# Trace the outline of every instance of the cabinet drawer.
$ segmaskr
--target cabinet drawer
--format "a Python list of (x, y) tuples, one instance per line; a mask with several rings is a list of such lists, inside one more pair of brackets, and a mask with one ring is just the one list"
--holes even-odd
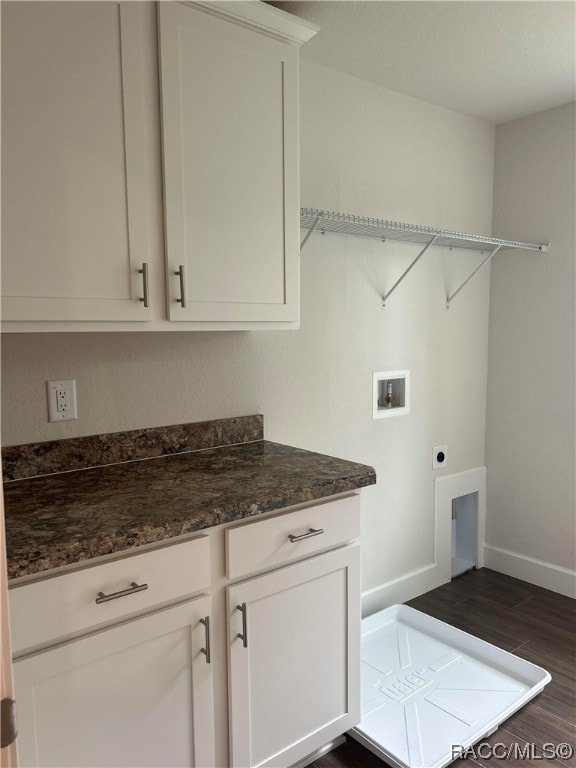
[(232, 579), (258, 571), (278, 566), (345, 543), (360, 535), (360, 495), (354, 495), (326, 502), (271, 518), (232, 528), (226, 530), (227, 576)]
[[(17, 652), (130, 615), (160, 604), (180, 598), (207, 587), (210, 582), (210, 558), (209, 537), (203, 537), (88, 567), (28, 584), (11, 588), (9, 592), (13, 652)], [(100, 593), (106, 596), (126, 591), (125, 595), (95, 603)], [(146, 589), (138, 591), (130, 586), (135, 585), (147, 585)]]

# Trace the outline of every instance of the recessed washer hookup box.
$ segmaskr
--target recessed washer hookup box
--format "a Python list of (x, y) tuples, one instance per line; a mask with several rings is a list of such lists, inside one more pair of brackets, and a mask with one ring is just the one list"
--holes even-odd
[(469, 747), (496, 730), (499, 725), (541, 691), (552, 678), (547, 671), (450, 625), (404, 605), (395, 605), (362, 620), (361, 683), (362, 721), (348, 734), (395, 768), (442, 768), (457, 758), (457, 747)]

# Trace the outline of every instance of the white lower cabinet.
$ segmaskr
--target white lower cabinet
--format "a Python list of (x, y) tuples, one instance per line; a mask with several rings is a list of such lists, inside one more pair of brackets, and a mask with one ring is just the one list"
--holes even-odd
[(231, 756), (230, 765), (234, 768), (265, 766), (289, 766), (355, 725), (360, 719), (359, 683), (360, 605), (360, 551), (358, 543), (228, 587), (227, 598), (229, 617), (229, 682)]
[(20, 766), (32, 766), (70, 768), (115, 766), (156, 767), (193, 766), (204, 768), (214, 765), (212, 668), (202, 650), (206, 648), (205, 618), (210, 616), (210, 598), (204, 595), (169, 608), (164, 609), (18, 660), (14, 664), (20, 723), (18, 743)]
[(11, 583), (10, 596), (15, 685), (19, 719), (18, 748), (21, 768), (257, 768), (289, 768), (360, 722), (360, 499), (358, 493), (274, 514), (209, 529), (201, 536), (100, 561), (38, 579)]

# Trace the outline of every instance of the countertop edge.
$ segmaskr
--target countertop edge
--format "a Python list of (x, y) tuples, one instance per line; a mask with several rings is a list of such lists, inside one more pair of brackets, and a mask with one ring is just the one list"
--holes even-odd
[(190, 518), (176, 520), (157, 527), (144, 525), (138, 529), (63, 545), (61, 553), (52, 544), (44, 549), (38, 546), (26, 561), (8, 562), (8, 580), (12, 581), (27, 576), (41, 576), (64, 566), (88, 564), (92, 560), (102, 556), (125, 553), (130, 554), (143, 545), (159, 543), (188, 534), (197, 533), (223, 524), (230, 523), (295, 506), (368, 487), (376, 483), (375, 469), (366, 465), (366, 472), (299, 488), (293, 492), (270, 498), (261, 503), (228, 510), (216, 508), (207, 512), (191, 514)]

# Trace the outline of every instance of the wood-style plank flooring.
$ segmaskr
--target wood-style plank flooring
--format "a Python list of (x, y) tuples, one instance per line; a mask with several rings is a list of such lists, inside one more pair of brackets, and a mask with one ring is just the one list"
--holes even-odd
[[(542, 693), (504, 723), (486, 742), (493, 744), (524, 744), (568, 743), (576, 748), (576, 601), (510, 577), (484, 568), (469, 572), (438, 588), (411, 601), (408, 605), (468, 632), (547, 669), (552, 674), (552, 680)], [(314, 762), (310, 768), (383, 768), (386, 764), (349, 737), (345, 744)], [(478, 755), (453, 762), (454, 768), (495, 768), (499, 765), (515, 768), (532, 764), (547, 768), (576, 768), (576, 756), (569, 759), (541, 759), (537, 750), (535, 759), (521, 758), (504, 760), (493, 757), (485, 759)]]

